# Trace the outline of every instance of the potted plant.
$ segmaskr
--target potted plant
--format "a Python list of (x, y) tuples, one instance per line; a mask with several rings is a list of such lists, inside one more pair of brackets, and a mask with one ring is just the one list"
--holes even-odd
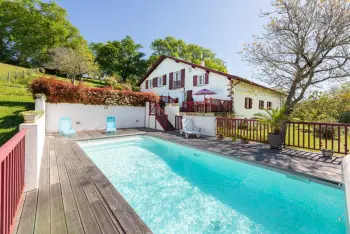
[(42, 111), (36, 111), (32, 110), (30, 111), (26, 111), (19, 113), (23, 116), (25, 124), (26, 123), (34, 123), (38, 118), (44, 114), (44, 112)]
[(244, 144), (249, 144), (249, 141), (246, 135), (242, 135), (241, 138), (241, 143)]
[(321, 149), (321, 150), (323, 157), (332, 158), (333, 154), (333, 150)]
[(218, 140), (222, 140), (224, 138), (222, 134), (217, 134), (216, 137)]
[(284, 141), (284, 136), (282, 131), (282, 127), (283, 125), (288, 119), (285, 113), (285, 107), (280, 108), (282, 109), (275, 109), (267, 110), (265, 109), (266, 114), (260, 113), (255, 113), (254, 117), (264, 123), (269, 125), (271, 127), (272, 131), (273, 132), (268, 133), (268, 141), (272, 149), (273, 148), (278, 149), (282, 149), (282, 148)]
[(232, 139), (232, 144), (234, 144), (235, 143), (237, 139), (236, 136), (234, 136), (230, 139)]
[(46, 97), (45, 94), (41, 93), (38, 93), (34, 95), (35, 99), (44, 99), (42, 100), (46, 101)]

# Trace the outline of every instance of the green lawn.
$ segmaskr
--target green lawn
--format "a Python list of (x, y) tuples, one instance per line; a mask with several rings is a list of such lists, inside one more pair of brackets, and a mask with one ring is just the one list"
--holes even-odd
[(34, 101), (32, 97), (30, 92), (27, 91), (25, 86), (21, 85), (13, 85), (9, 86), (3, 83), (0, 83), (0, 146), (2, 145), (14, 135), (18, 132), (19, 123), (20, 125), (23, 121), (23, 117), (18, 114), (21, 112), (27, 110), (34, 110)]

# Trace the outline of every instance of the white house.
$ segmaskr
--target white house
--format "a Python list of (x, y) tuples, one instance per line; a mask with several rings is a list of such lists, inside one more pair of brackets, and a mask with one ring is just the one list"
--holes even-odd
[(204, 96), (197, 96), (193, 94), (203, 89), (207, 89), (216, 93), (215, 95), (205, 96), (208, 98), (233, 101), (232, 110), (237, 117), (248, 118), (253, 117), (254, 113), (262, 112), (264, 108), (277, 108), (281, 107), (284, 94), (280, 92), (253, 82), (246, 79), (207, 68), (204, 64), (200, 65), (195, 64), (179, 59), (167, 56), (162, 56), (148, 71), (139, 84), (142, 92), (154, 92), (161, 96), (169, 96), (173, 98), (178, 98), (180, 106), (184, 106), (187, 102), (204, 102)]

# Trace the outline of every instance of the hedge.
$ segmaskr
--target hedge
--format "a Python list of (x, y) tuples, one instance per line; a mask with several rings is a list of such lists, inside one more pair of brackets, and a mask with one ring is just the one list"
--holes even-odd
[(77, 103), (89, 105), (98, 105), (121, 106), (144, 106), (146, 102), (159, 102), (159, 97), (155, 93), (145, 92), (122, 91), (114, 90), (110, 88), (94, 88), (86, 86), (82, 84), (76, 85), (72, 85), (71, 82), (59, 80), (55, 78), (49, 78), (43, 77), (33, 80), (30, 86), (30, 89), (34, 97), (37, 94), (45, 94), (48, 103)]

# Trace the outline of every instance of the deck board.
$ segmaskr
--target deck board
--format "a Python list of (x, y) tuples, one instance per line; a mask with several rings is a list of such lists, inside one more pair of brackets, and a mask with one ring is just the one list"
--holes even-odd
[(285, 149), (281, 151), (272, 150), (264, 144), (254, 143), (247, 145), (233, 144), (229, 141), (219, 141), (212, 137), (191, 138), (187, 139), (181, 136), (176, 132), (165, 132), (141, 128), (143, 129), (126, 129), (118, 130), (116, 135), (107, 135), (102, 131), (86, 131), (78, 132), (77, 136), (73, 138), (59, 137), (56, 133), (47, 135), (45, 139), (39, 182), (39, 189), (25, 193), (19, 211), (14, 232), (19, 234), (36, 233), (48, 234), (53, 233), (87, 233), (91, 234), (106, 233), (153, 233), (147, 226), (100, 170), (79, 146), (76, 141), (142, 134), (148, 135), (176, 143), (193, 147), (251, 163), (257, 164), (299, 174), (320, 180), (331, 182), (334, 184), (341, 183), (341, 158), (325, 159), (320, 154), (291, 149)]
[(67, 233), (65, 216), (64, 211), (60, 180), (58, 172), (57, 160), (56, 158), (57, 152), (55, 147), (55, 143), (56, 143), (54, 138), (49, 138), (49, 152), (50, 174), (50, 200), (51, 210), (50, 208), (51, 214), (51, 234), (63, 234)]
[[(59, 177), (61, 185), (62, 198), (66, 220), (67, 229), (68, 233), (74, 233), (79, 234), (84, 232), (79, 213), (73, 193), (64, 161), (64, 156), (60, 157), (57, 157), (57, 164)], [(56, 144), (56, 151), (58, 155), (64, 155), (64, 151), (62, 149), (64, 146), (64, 144)]]
[(34, 233), (35, 215), (37, 207), (37, 202), (38, 190), (34, 190), (27, 193), (25, 199), (23, 207), (23, 211), (20, 220), (20, 224), (18, 227), (17, 233), (20, 234), (25, 234)]
[(49, 176), (50, 176), (49, 159), (49, 138), (46, 137), (44, 144), (44, 152), (42, 157), (42, 161), (39, 180), (39, 188), (38, 199), (37, 210), (35, 218), (36, 222), (35, 223), (35, 234), (45, 234), (50, 233), (51, 224), (51, 220), (50, 215), (50, 193), (49, 189), (50, 185)]

